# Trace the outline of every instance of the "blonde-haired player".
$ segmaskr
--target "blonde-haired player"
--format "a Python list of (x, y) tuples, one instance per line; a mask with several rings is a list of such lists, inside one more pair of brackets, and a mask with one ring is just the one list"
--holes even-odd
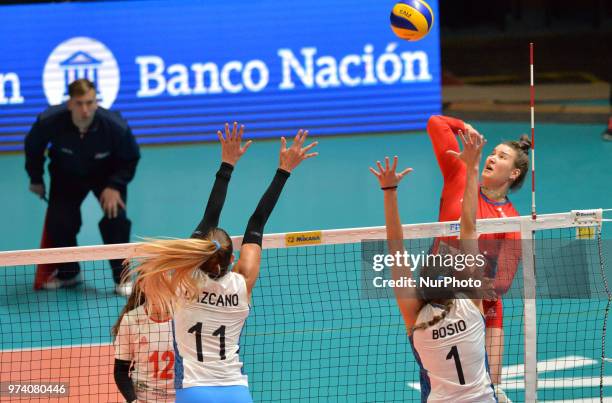
[(222, 146), (222, 164), (218, 172), (203, 218), (189, 240), (161, 240), (144, 244), (141, 250), (146, 257), (139, 260), (137, 281), (146, 297), (146, 306), (158, 306), (173, 314), (173, 334), (175, 345), (175, 382), (177, 402), (252, 403), (248, 385), (248, 377), (243, 373), (239, 353), (239, 339), (249, 312), (251, 294), (259, 275), (264, 227), (292, 170), (304, 160), (318, 154), (308, 152), (316, 143), (303, 147), (308, 132), (299, 130), (290, 148), (282, 137), (279, 167), (271, 183), (248, 222), (240, 251), (240, 258), (231, 269), (234, 260), (232, 241), (226, 232), (217, 226), (233, 167), (249, 145), (241, 146), (243, 129), (234, 124), (233, 131), (226, 125), (225, 135), (218, 133)]

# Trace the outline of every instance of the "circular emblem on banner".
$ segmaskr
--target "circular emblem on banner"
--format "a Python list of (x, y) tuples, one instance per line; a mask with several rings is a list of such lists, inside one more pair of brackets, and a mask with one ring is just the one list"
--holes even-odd
[(102, 43), (94, 39), (86, 37), (75, 37), (61, 43), (52, 51), (48, 58), (43, 71), (43, 86), (46, 97), (50, 105), (56, 105), (65, 102), (68, 98), (68, 85), (77, 79), (86, 78), (93, 82), (97, 89), (98, 103), (105, 108), (110, 108), (115, 100), (119, 91), (120, 75), (118, 65), (111, 51)]

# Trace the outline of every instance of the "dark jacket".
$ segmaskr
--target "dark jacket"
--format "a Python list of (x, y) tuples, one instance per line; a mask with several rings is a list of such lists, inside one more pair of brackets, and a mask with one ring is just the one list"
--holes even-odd
[(49, 143), (49, 172), (53, 180), (73, 180), (100, 183), (118, 190), (124, 189), (134, 176), (140, 155), (139, 148), (127, 123), (120, 114), (98, 107), (91, 125), (82, 139), (78, 129), (72, 122), (71, 113), (65, 105), (51, 107), (40, 114), (25, 139), (26, 169), (32, 184), (43, 183), (45, 151)]

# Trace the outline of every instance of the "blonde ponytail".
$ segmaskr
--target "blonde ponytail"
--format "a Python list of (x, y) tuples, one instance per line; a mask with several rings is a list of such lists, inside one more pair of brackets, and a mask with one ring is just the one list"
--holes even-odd
[[(164, 315), (171, 315), (179, 304), (195, 300), (199, 294), (201, 286), (207, 277), (206, 273), (208, 269), (206, 263), (218, 250), (217, 246), (209, 239), (186, 239), (153, 240), (145, 243), (138, 247), (136, 251), (137, 256), (143, 256), (130, 259), (130, 263), (134, 268), (133, 272), (137, 275), (136, 284), (136, 292), (144, 294), (146, 307), (150, 312), (157, 311)], [(216, 274), (215, 270), (210, 274)]]

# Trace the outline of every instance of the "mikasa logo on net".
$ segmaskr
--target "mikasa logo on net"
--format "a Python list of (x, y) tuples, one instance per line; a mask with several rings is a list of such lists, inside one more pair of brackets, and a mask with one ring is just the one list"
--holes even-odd
[(119, 91), (120, 75), (118, 65), (111, 51), (102, 43), (94, 39), (86, 37), (75, 37), (60, 43), (50, 54), (45, 65), (43, 73), (43, 86), (46, 98), (51, 105), (61, 104), (68, 99), (68, 85), (76, 79), (87, 78), (96, 85), (98, 100), (101, 106), (105, 108), (110, 108), (115, 100)]

